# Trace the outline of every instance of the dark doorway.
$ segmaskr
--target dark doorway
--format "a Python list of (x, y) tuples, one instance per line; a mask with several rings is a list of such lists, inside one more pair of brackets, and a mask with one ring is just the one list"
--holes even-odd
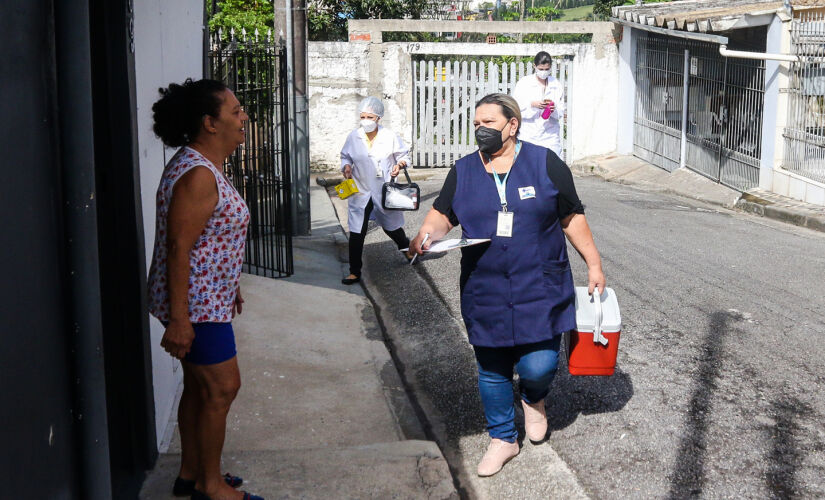
[(131, 2), (92, 0), (90, 6), (95, 158), (100, 275), (111, 476), (113, 498), (132, 498), (137, 496), (146, 470), (152, 467), (157, 456), (155, 431), (148, 318), (146, 314), (144, 240), (136, 141), (134, 49)]

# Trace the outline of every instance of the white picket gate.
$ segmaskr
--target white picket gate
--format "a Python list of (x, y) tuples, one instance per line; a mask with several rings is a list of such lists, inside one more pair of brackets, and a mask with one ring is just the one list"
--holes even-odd
[[(514, 62), (498, 64), (482, 61), (426, 61), (413, 62), (414, 95), (413, 130), (413, 160), (416, 167), (451, 167), (456, 160), (476, 150), (473, 121), (475, 103), (485, 95), (497, 92), (510, 94), (517, 81), (526, 74), (533, 74), (532, 65)], [(560, 120), (563, 137), (563, 159), (569, 149), (569, 135), (567, 131), (570, 113), (569, 102), (572, 60), (554, 58), (551, 67), (551, 74), (561, 82), (564, 89), (565, 113)]]

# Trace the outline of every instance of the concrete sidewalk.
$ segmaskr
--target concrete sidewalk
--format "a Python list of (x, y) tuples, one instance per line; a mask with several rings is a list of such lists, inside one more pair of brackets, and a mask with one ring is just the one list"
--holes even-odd
[(634, 156), (614, 154), (589, 157), (573, 162), (570, 166), (574, 173), (581, 175), (595, 175), (608, 181), (631, 185), (653, 191), (664, 192), (698, 200), (731, 209), (735, 209), (819, 231), (825, 232), (825, 208), (796, 200), (759, 189), (752, 189), (745, 193), (726, 187), (688, 169), (678, 169), (670, 173)]
[[(346, 287), (339, 282), (346, 269), (339, 256), (340, 243), (346, 241), (325, 189), (315, 186), (311, 187), (312, 237), (294, 239), (294, 276), (280, 280), (244, 275), (241, 282), (245, 301), (244, 313), (234, 320), (243, 387), (229, 415), (224, 453), (224, 470), (245, 477), (244, 489), (268, 498), (398, 498), (457, 498), (449, 468), (436, 444), (427, 440), (408, 398), (384, 341), (374, 310), (360, 286)], [(179, 439), (176, 433), (167, 452), (163, 453), (146, 480), (140, 498), (171, 498), (171, 489), (179, 464)]]

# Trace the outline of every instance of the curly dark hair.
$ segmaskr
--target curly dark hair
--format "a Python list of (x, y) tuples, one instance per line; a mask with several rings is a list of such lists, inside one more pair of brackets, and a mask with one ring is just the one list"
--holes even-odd
[(153, 129), (155, 134), (169, 147), (178, 147), (188, 144), (196, 139), (201, 129), (203, 117), (207, 115), (218, 117), (223, 100), (222, 93), (229, 88), (220, 81), (205, 79), (194, 81), (189, 77), (182, 85), (171, 83), (168, 88), (159, 88), (162, 97), (152, 106), (154, 124)]

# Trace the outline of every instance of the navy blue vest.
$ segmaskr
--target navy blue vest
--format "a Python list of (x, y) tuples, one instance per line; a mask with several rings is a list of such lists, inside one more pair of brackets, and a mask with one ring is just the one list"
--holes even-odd
[[(549, 339), (575, 327), (574, 287), (565, 240), (557, 213), (557, 190), (547, 175), (546, 148), (522, 141), (522, 147), (506, 183), (508, 210), (514, 213), (513, 237), (496, 237), (497, 215), (501, 208), (495, 183), (481, 161), (477, 151), (456, 161), (456, 190), (452, 206), (466, 238), (492, 238), (491, 243), (462, 249), (461, 300), (462, 314), (472, 346), (503, 347), (533, 343)], [(535, 187), (535, 198), (520, 199), (518, 187)]]

